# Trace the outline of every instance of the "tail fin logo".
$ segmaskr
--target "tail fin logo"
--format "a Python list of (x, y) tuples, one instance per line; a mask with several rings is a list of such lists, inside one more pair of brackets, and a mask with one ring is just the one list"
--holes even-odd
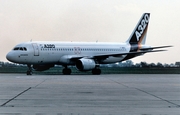
[(147, 26), (149, 21), (149, 15), (147, 14), (145, 14), (143, 18), (139, 24), (138, 28), (137, 29), (135, 32), (136, 38), (138, 42), (140, 38)]

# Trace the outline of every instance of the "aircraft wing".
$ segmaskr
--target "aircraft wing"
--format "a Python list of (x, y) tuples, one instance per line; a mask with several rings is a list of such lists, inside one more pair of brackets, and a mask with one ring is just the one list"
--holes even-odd
[(173, 46), (161, 46), (157, 47), (145, 48), (139, 49), (139, 51), (129, 52), (125, 53), (113, 54), (108, 54), (102, 55), (104, 54), (100, 55), (97, 55), (93, 57), (96, 58), (104, 58), (102, 57), (107, 58), (110, 56), (116, 56), (114, 57), (118, 56), (116, 57), (124, 55), (130, 55), (128, 54), (132, 55), (130, 54), (134, 55), (138, 55), (148, 53), (155, 52), (168, 51), (166, 50), (154, 50), (152, 49), (157, 49), (171, 47)]
[(155, 50), (153, 51), (140, 51), (134, 52), (120, 53), (116, 53), (112, 54), (114, 53), (110, 54), (100, 54), (92, 56), (88, 56), (74, 55), (69, 55), (68, 57), (69, 59), (74, 61), (80, 59), (81, 58), (96, 59), (104, 59), (110, 57), (108, 56), (120, 57), (118, 56), (129, 55), (130, 54), (137, 55), (141, 54), (155, 52), (166, 51), (168, 50)]
[(133, 55), (137, 55), (141, 54), (155, 52), (166, 51), (168, 50), (156, 50), (152, 51), (142, 51), (132, 52), (124, 53), (120, 53), (116, 54), (118, 53), (114, 54), (102, 54), (94, 56), (92, 57), (95, 58), (99, 58), (97, 59), (102, 58), (108, 58), (110, 56), (119, 57), (119, 56), (132, 54)]
[(111, 56), (117, 57), (125, 55), (132, 55), (130, 54), (134, 55), (138, 55), (148, 53), (157, 52), (166, 51), (168, 50), (154, 50), (152, 49), (157, 49), (162, 48), (173, 47), (171, 46), (161, 46), (157, 47), (145, 48), (139, 49), (139, 51), (130, 52), (124, 53), (119, 53), (105, 54), (99, 54), (90, 56), (90, 55), (85, 56), (79, 55), (70, 55), (69, 54), (68, 59), (75, 61), (81, 58), (96, 59), (105, 59)]

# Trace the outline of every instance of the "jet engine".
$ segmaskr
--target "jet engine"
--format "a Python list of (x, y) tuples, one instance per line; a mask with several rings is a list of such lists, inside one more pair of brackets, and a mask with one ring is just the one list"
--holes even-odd
[(54, 65), (50, 64), (46, 65), (33, 65), (33, 69), (36, 71), (43, 71), (47, 70), (52, 67), (54, 67)]
[(92, 59), (88, 59), (82, 58), (78, 60), (77, 60), (76, 64), (76, 68), (81, 71), (86, 71), (94, 69), (96, 66), (96, 62)]

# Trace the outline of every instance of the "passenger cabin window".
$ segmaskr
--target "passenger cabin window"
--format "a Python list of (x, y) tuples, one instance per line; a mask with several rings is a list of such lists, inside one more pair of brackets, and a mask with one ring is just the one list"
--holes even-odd
[(15, 47), (13, 50), (26, 51), (27, 51), (27, 48), (25, 47)]

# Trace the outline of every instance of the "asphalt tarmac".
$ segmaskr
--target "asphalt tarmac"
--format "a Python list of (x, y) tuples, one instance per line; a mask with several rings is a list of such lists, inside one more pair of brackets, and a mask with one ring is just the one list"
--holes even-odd
[(0, 74), (0, 115), (180, 115), (180, 74), (158, 74), (125, 74), (91, 75), (37, 75), (27, 76), (23, 74)]

